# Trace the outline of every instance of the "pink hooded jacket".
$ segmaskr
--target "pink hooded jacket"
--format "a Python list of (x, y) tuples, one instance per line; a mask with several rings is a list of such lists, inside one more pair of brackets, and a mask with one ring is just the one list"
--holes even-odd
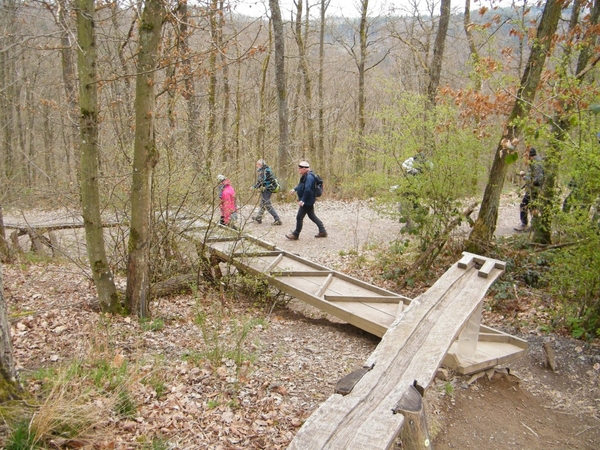
[(235, 192), (228, 179), (222, 181), (221, 189), (219, 194), (220, 202), (220, 208), (221, 216), (225, 225), (229, 224), (231, 220), (231, 216), (236, 210)]

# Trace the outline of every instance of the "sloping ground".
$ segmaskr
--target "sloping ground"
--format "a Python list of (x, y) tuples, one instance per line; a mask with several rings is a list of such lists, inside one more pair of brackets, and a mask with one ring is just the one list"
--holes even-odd
[[(252, 448), (285, 449), (304, 420), (331, 394), (337, 380), (363, 364), (380, 340), (294, 300), (284, 305), (256, 305), (256, 299), (244, 297), (240, 290), (224, 298), (201, 293), (160, 300), (153, 305), (153, 316), (163, 320), (164, 328), (153, 331), (128, 318), (112, 318), (109, 323), (97, 313), (93, 287), (75, 266), (67, 263), (60, 265), (22, 265), (3, 266), (5, 293), (11, 313), (22, 313), (11, 322), (16, 359), (25, 375), (43, 367), (55, 367), (94, 350), (91, 343), (101, 335), (110, 348), (102, 355), (117, 364), (122, 359), (152, 380), (154, 376), (163, 383), (132, 383), (131, 394), (137, 407), (135, 416), (124, 420), (108, 413), (98, 428), (104, 430), (95, 443), (97, 448), (140, 448), (141, 443), (156, 437), (175, 448), (245, 449)], [(529, 340), (529, 355), (510, 365), (510, 375), (497, 374), (490, 380), (485, 376), (469, 384), (470, 378), (442, 373), (425, 395), (435, 449), (596, 449), (600, 440), (600, 346), (557, 336), (541, 334), (534, 324), (542, 320), (533, 296), (520, 298), (519, 330), (506, 329), (507, 318), (485, 312), (483, 323)], [(348, 255), (350, 251), (359, 252), (395, 238), (401, 225), (379, 217), (364, 203), (322, 202), (315, 209), (330, 233), (327, 239), (314, 239), (316, 227), (307, 219), (300, 241), (287, 241), (284, 236), (294, 219), (295, 209), (290, 205), (280, 206), (285, 226), (249, 224), (252, 232), (281, 247), (340, 270), (351, 269), (354, 277), (360, 272), (356, 259)], [(216, 346), (197, 324), (198, 313), (215, 316), (214, 328), (219, 336), (236, 335), (236, 322), (250, 324), (252, 318), (263, 318), (253, 323), (241, 349), (246, 361), (238, 365), (228, 357), (214, 364), (199, 356)], [(517, 218), (518, 199), (503, 206), (498, 230), (513, 228)], [(551, 341), (557, 355), (558, 372), (547, 369), (541, 344)], [(34, 393), (41, 388), (39, 382), (26, 386)]]

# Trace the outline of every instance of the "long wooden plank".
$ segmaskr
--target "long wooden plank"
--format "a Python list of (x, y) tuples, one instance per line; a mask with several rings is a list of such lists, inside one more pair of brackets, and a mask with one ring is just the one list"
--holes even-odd
[(403, 416), (390, 412), (408, 387), (416, 380), (423, 386), (429, 385), (445, 354), (455, 340), (462, 327), (477, 308), (490, 285), (502, 271), (493, 268), (488, 278), (481, 277), (477, 268), (470, 262), (462, 269), (456, 264), (450, 269), (424, 294), (417, 299), (399, 315), (365, 365), (374, 367), (357, 384), (349, 395), (344, 397), (334, 394), (307, 420), (290, 445), (289, 449), (382, 449), (391, 447), (403, 423)]

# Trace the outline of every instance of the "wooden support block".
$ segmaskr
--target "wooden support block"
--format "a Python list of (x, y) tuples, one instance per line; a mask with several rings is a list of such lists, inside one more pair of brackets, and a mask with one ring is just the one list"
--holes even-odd
[(555, 372), (557, 370), (557, 366), (555, 354), (553, 349), (550, 343), (546, 341), (543, 345), (544, 352), (546, 357), (546, 361), (547, 365), (551, 368), (551, 370)]
[(505, 269), (505, 262), (498, 261), (491, 259), (486, 259), (482, 266), (479, 270), (478, 275), (484, 278), (488, 278), (490, 274), (493, 269), (498, 269), (504, 271)]
[(432, 449), (431, 442), (427, 428), (427, 424), (425, 412), (423, 405), (423, 396), (414, 383), (407, 388), (400, 401), (393, 410), (394, 413), (399, 413), (403, 415), (405, 419), (399, 436), (402, 443), (402, 448), (411, 449)]
[(373, 366), (366, 366), (361, 368), (354, 371), (340, 379), (336, 384), (334, 392), (343, 395), (347, 395), (351, 392), (354, 387), (367, 372), (371, 370)]
[(458, 267), (462, 269), (467, 269), (473, 264), (475, 255), (465, 252), (464, 252), (462, 257), (457, 263)]

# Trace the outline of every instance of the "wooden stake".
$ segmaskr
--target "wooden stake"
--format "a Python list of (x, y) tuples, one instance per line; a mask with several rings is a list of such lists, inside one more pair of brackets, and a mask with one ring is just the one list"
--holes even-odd
[(404, 415), (404, 422), (399, 437), (402, 443), (402, 449), (419, 450), (423, 449), (432, 450), (431, 443), (427, 427), (425, 411), (423, 407), (423, 398), (418, 385), (410, 385), (403, 395), (403, 397), (393, 410), (394, 413), (400, 413)]

